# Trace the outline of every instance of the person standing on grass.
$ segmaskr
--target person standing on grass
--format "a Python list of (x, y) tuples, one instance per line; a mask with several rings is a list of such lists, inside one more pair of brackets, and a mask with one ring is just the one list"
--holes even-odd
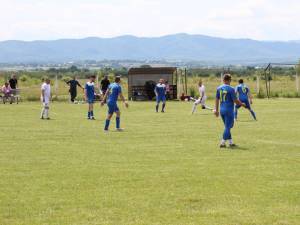
[(203, 84), (201, 79), (198, 84), (199, 92), (200, 96), (199, 99), (194, 102), (192, 110), (192, 114), (194, 114), (196, 110), (197, 106), (197, 105), (201, 104), (202, 108), (202, 109), (206, 109), (211, 110), (213, 109), (207, 106), (206, 105), (206, 99), (207, 99), (205, 86)]
[(71, 79), (73, 80), (69, 80), (68, 82), (65, 82), (69, 85), (70, 89), (69, 88), (70, 98), (70, 99), (73, 104), (77, 96), (77, 86), (79, 86), (83, 91), (84, 89), (78, 81), (76, 77), (75, 76)]
[(125, 130), (121, 128), (120, 125), (120, 111), (117, 104), (118, 97), (120, 96), (121, 100), (124, 102), (126, 109), (129, 106), (122, 93), (121, 83), (121, 79), (120, 76), (117, 76), (114, 83), (110, 84), (107, 90), (101, 103), (102, 107), (105, 103), (106, 99), (109, 99), (107, 100), (108, 112), (107, 118), (106, 120), (104, 130), (106, 132), (108, 132), (111, 119), (114, 113), (116, 113), (116, 129), (117, 131), (121, 131)]
[(162, 108), (161, 112), (163, 113), (165, 112), (166, 100), (166, 87), (165, 83), (163, 79), (160, 79), (158, 84), (156, 86), (154, 91), (156, 96), (156, 111), (157, 113), (159, 109), (159, 105), (161, 101), (163, 104), (162, 103)]
[[(239, 84), (236, 88), (236, 93), (238, 97), (238, 99), (246, 105), (246, 109), (248, 109), (249, 110), (251, 114), (255, 121), (256, 120), (257, 120), (255, 112), (252, 110), (251, 106), (253, 102), (252, 100), (252, 96), (250, 92), (250, 90), (244, 83), (243, 79), (241, 79), (239, 80)], [(235, 118), (237, 121), (238, 110), (240, 107), (241, 106), (237, 105), (235, 107)]]
[(44, 83), (42, 84), (41, 89), (41, 98), (42, 104), (41, 119), (45, 119), (50, 120), (49, 113), (50, 106), (49, 106), (51, 99), (51, 90), (50, 79), (48, 78), (46, 78)]
[(15, 74), (13, 74), (10, 80), (9, 79), (9, 83), (11, 88), (12, 89), (14, 90), (18, 88), (18, 82), (17, 78)]
[(87, 101), (88, 105), (88, 112), (87, 119), (90, 120), (95, 120), (94, 115), (93, 109), (95, 97), (95, 92), (94, 83), (96, 78), (97, 77), (93, 75), (89, 77), (89, 81), (85, 84), (85, 100)]
[(101, 91), (104, 97), (104, 95), (105, 95), (108, 88), (110, 84), (110, 82), (107, 75), (105, 75), (103, 79), (101, 81)]
[[(233, 142), (231, 134), (231, 129), (233, 128), (234, 124), (234, 104), (236, 104), (245, 107), (246, 105), (239, 100), (238, 100), (236, 96), (235, 90), (234, 88), (230, 86), (231, 80), (231, 75), (229, 74), (225, 74), (223, 78), (223, 82), (225, 83), (217, 88), (216, 99), (215, 108), (214, 112), (217, 118), (220, 114), (223, 121), (225, 128), (223, 133), (223, 137), (220, 146), (220, 148), (226, 148), (226, 141), (229, 141), (229, 147), (236, 147), (236, 146)], [(219, 108), (220, 106), (220, 110), (219, 112)]]

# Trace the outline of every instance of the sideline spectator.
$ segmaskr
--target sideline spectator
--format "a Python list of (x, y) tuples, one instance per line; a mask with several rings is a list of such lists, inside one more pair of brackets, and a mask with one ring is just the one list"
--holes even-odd
[(168, 81), (165, 82), (166, 88), (166, 94), (167, 100), (170, 100), (170, 86), (168, 82)]
[(2, 91), (4, 95), (3, 100), (4, 105), (9, 98), (10, 100), (10, 104), (12, 104), (12, 99), (13, 101), (12, 94), (12, 88), (10, 87), (8, 82), (6, 82), (2, 88)]
[(18, 82), (17, 78), (15, 74), (14, 73), (9, 81), (10, 88), (14, 90), (18, 88)]
[(106, 94), (106, 90), (107, 91), (110, 84), (110, 82), (107, 75), (105, 75), (103, 80), (101, 82), (101, 89), (103, 96)]
[(76, 77), (75, 76), (71, 78), (73, 79), (71, 80), (67, 82), (66, 82), (70, 87), (69, 91), (70, 95), (70, 99), (73, 104), (77, 96), (77, 86), (78, 86), (84, 90), (84, 89), (79, 82), (78, 82)]

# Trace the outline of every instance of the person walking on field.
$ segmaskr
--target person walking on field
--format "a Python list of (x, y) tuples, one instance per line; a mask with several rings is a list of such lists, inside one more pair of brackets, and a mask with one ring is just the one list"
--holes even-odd
[(50, 80), (48, 77), (42, 85), (41, 88), (41, 98), (42, 104), (41, 119), (45, 119), (50, 120), (49, 113), (50, 106), (49, 106), (51, 99), (51, 89)]
[(107, 90), (108, 90), (110, 83), (110, 82), (107, 75), (105, 75), (103, 79), (101, 81), (101, 91), (104, 97), (104, 94), (105, 96)]
[(9, 83), (11, 88), (12, 89), (14, 90), (18, 88), (18, 82), (17, 78), (15, 74), (13, 74), (10, 80), (9, 79)]
[(192, 110), (192, 114), (194, 114), (196, 110), (198, 104), (199, 106), (199, 103), (202, 107), (202, 109), (205, 109), (212, 110), (212, 108), (208, 107), (206, 104), (207, 97), (206, 92), (205, 85), (204, 87), (203, 83), (201, 79), (198, 84), (199, 91), (200, 97), (194, 102)]
[(78, 81), (76, 77), (74, 76), (71, 81), (65, 82), (69, 85), (70, 89), (69, 88), (70, 98), (70, 99), (73, 104), (77, 96), (77, 86), (79, 86), (83, 91), (84, 89)]

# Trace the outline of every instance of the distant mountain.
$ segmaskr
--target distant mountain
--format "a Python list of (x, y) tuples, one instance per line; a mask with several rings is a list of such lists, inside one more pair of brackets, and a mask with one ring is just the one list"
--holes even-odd
[(93, 37), (82, 39), (64, 39), (52, 41), (34, 41), (30, 42), (18, 41), (6, 41), (0, 42), (0, 63), (44, 63), (48, 62), (55, 63), (59, 63), (72, 61), (93, 60), (166, 60), (189, 61), (197, 61), (234, 64), (239, 63), (248, 63), (278, 61), (297, 61), (300, 57), (300, 41), (291, 41), (287, 42), (273, 41), (259, 41), (248, 39), (228, 39), (212, 37), (200, 35), (177, 34), (160, 37), (149, 38), (130, 36), (123, 36), (112, 38), (99, 38)]

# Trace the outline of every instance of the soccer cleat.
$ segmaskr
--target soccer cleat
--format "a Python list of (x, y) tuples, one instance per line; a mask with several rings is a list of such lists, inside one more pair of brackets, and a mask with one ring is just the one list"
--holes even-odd
[(165, 111), (163, 110), (160, 112), (165, 113)]
[(229, 146), (230, 148), (234, 148), (239, 147), (235, 144), (230, 144)]
[(109, 130), (104, 129), (104, 133), (107, 133), (105, 134), (109, 133)]
[(93, 118), (92, 116), (91, 120), (95, 120), (94, 116)]
[(122, 128), (116, 128), (116, 131), (121, 132), (122, 132), (126, 129)]
[(50, 120), (49, 116), (47, 119), (46, 117), (46, 120)]
[(226, 148), (226, 144), (220, 144), (220, 148)]
[(44, 117), (39, 118), (42, 120), (44, 120)]

